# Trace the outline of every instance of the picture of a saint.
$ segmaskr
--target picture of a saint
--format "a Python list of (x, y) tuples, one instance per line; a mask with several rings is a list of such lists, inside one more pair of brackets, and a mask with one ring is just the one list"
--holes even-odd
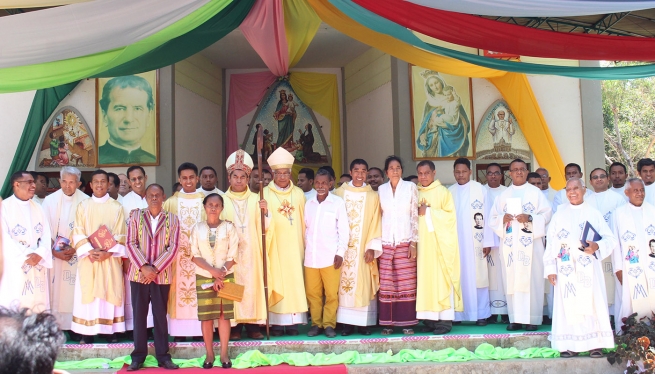
[(448, 85), (437, 71), (426, 70), (420, 74), (424, 80), (424, 88), (427, 99), (425, 103), (420, 128), (417, 135), (416, 142), (417, 149), (421, 151), (421, 157), (433, 158), (440, 157), (464, 157), (469, 156), (469, 134), (471, 130), (470, 120), (462, 104), (461, 98), (453, 87)]
[(532, 233), (532, 222), (529, 222), (527, 221), (522, 224), (523, 226), (521, 229), (522, 232), (528, 233)]
[(484, 221), (483, 214), (479, 213), (475, 213), (474, 218), (475, 223), (474, 228), (475, 229), (483, 229), (484, 223)]
[[(282, 147), (286, 149), (293, 147), (293, 132), (296, 118), (295, 103), (289, 101), (285, 90), (279, 90), (279, 99), (273, 116), (278, 124), (278, 135), (276, 145), (278, 147)], [(292, 100), (293, 96), (291, 96)]]
[(650, 252), (649, 256), (655, 258), (655, 239), (651, 239), (649, 242), (649, 248)]
[(634, 246), (629, 246), (627, 255), (625, 259), (631, 264), (634, 264), (639, 263), (639, 256)]
[(500, 145), (504, 144), (507, 145), (511, 145), (512, 141), (512, 136), (514, 135), (515, 131), (514, 125), (511, 118), (505, 119), (506, 113), (504, 109), (499, 109), (495, 117), (489, 124), (488, 128), (493, 137), (494, 145)]
[(570, 261), (570, 254), (568, 245), (563, 243), (561, 245), (560, 251), (557, 257), (561, 259), (561, 261)]

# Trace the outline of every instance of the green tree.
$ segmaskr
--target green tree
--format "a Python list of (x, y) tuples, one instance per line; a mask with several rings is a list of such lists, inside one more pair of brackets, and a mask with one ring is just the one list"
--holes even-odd
[(623, 163), (628, 169), (629, 176), (636, 176), (636, 166), (639, 159), (651, 156), (655, 140), (655, 77), (640, 79), (628, 80), (602, 81), (602, 90), (605, 150), (605, 160), (608, 165), (616, 161)]

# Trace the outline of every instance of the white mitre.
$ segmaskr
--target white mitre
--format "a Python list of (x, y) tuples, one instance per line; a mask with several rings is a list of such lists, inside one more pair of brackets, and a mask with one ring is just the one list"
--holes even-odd
[(279, 147), (268, 157), (267, 162), (273, 170), (280, 169), (291, 169), (295, 160), (294, 156), (285, 149), (281, 147)]
[(247, 153), (242, 150), (243, 149), (238, 149), (229, 156), (226, 162), (226, 166), (228, 175), (235, 170), (243, 170), (249, 176), (254, 165), (251, 156)]

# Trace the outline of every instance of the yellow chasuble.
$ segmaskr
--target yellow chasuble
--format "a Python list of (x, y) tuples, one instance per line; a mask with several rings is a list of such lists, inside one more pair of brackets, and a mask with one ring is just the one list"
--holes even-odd
[(121, 204), (110, 198), (103, 203), (90, 198), (80, 202), (77, 207), (74, 227), (71, 234), (72, 240), (71, 244), (77, 251), (77, 255), (79, 260), (77, 268), (82, 297), (81, 300), (82, 304), (90, 304), (97, 298), (105, 301), (117, 307), (122, 307), (124, 299), (124, 288), (122, 258), (114, 256), (99, 262), (91, 262), (89, 256), (79, 257), (90, 250), (88, 237), (97, 231), (104, 224), (110, 231), (118, 245), (124, 246), (126, 239), (126, 230), (124, 214)]
[[(376, 260), (366, 264), (364, 257), (366, 250), (373, 247), (373, 242), (377, 240), (381, 249), (380, 239), (382, 235), (381, 212), (378, 193), (372, 190), (370, 186), (355, 187), (345, 182), (341, 187), (335, 190), (334, 194), (344, 199), (346, 207), (350, 229), (349, 240), (341, 270), (341, 281), (339, 291), (339, 307), (356, 308), (368, 306), (374, 298), (379, 289), (379, 272)], [(375, 258), (379, 257), (383, 253), (376, 250)]]
[(195, 277), (195, 265), (192, 261), (193, 257), (190, 246), (190, 238), (191, 232), (196, 223), (207, 220), (202, 202), (205, 196), (199, 192), (187, 194), (180, 191), (176, 193), (164, 202), (163, 209), (168, 212), (177, 215), (180, 225), (179, 249), (172, 266), (172, 277), (169, 297), (168, 312), (171, 319), (190, 319), (197, 320), (197, 303)]
[(224, 200), (224, 207), (220, 219), (232, 222), (235, 226), (239, 237), (238, 252), (235, 260), (234, 271), (236, 283), (244, 286), (244, 293), (242, 301), (234, 303), (235, 323), (265, 323), (266, 316), (265, 298), (263, 280), (263, 268), (261, 238), (261, 215), (259, 207), (259, 195), (252, 192), (247, 187), (245, 192), (233, 192), (230, 187), (223, 196)]
[(268, 186), (264, 188), (264, 197), (268, 205), (268, 214), (271, 218), (269, 227), (267, 231), (266, 242), (268, 265), (269, 312), (280, 314), (301, 313), (307, 312), (308, 308), (304, 284), (303, 272), (304, 250), (304, 213), (305, 197), (303, 191), (291, 183), (284, 192), (271, 181)]
[[(427, 187), (419, 186), (419, 205), (425, 203), (428, 207), (425, 216), (419, 216), (419, 239), (417, 251), (417, 297), (416, 306), (417, 312), (439, 312), (453, 308), (458, 312), (463, 312), (462, 294), (460, 280), (460, 261), (455, 207), (451, 193), (439, 181), (437, 179)], [(453, 296), (454, 306), (450, 302), (451, 292), (455, 292)]]

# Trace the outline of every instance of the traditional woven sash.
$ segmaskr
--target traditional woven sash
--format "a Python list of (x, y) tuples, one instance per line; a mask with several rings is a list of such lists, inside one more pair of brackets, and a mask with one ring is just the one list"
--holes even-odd
[[(516, 220), (512, 220), (506, 230), (505, 234), (502, 240), (502, 255), (504, 255), (507, 278), (507, 294), (512, 296), (515, 292), (530, 293), (531, 275), (531, 266), (533, 254), (533, 232), (527, 233), (520, 229), (524, 226)], [(538, 194), (542, 192), (528, 189), (522, 199), (522, 213), (532, 215), (536, 210), (536, 205), (538, 201)], [(507, 213), (507, 206), (505, 201), (505, 205), (503, 209)], [(518, 241), (515, 244), (514, 237), (518, 237)]]
[[(655, 307), (655, 258), (649, 256), (649, 241), (655, 238), (655, 209), (645, 203), (641, 208), (642, 220), (642, 227), (636, 227), (633, 214), (622, 214), (617, 217), (618, 236), (621, 244), (623, 261), (623, 281), (628, 283), (630, 297), (632, 304), (632, 311), (638, 313), (639, 316), (650, 316)], [(628, 212), (635, 213), (634, 209), (629, 209)]]

